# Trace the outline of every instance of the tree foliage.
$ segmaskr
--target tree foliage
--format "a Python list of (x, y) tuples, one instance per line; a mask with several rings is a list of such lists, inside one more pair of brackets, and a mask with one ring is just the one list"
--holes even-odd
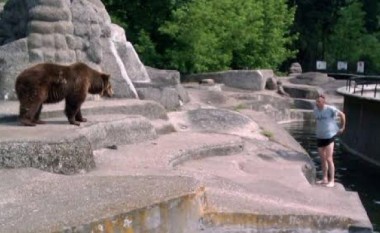
[(282, 64), (296, 60), (301, 63), (304, 71), (314, 70), (316, 60), (327, 60), (329, 67), (336, 67), (336, 60), (346, 60), (351, 64), (355, 64), (358, 59), (366, 62), (366, 71), (380, 73), (379, 42), (380, 37), (379, 28), (380, 3), (376, 0), (250, 0), (246, 1), (238, 0), (132, 0), (103, 0), (114, 22), (124, 27), (126, 31), (128, 40), (132, 42), (144, 64), (160, 68), (176, 69), (187, 73), (231, 69), (258, 68), (268, 68), (277, 69)]
[(364, 46), (366, 31), (364, 27), (365, 22), (364, 18), (365, 14), (362, 8), (362, 3), (355, 1), (349, 5), (341, 8), (338, 12), (338, 19), (336, 23), (333, 28), (332, 33), (329, 37), (328, 44), (327, 60), (331, 62), (335, 62), (338, 60), (348, 61), (350, 62), (357, 61), (360, 57), (362, 52), (361, 50)]
[(167, 49), (165, 54), (172, 67), (188, 73), (229, 69), (254, 68), (275, 68), (282, 62), (294, 54), (287, 47), (295, 37), (288, 35), (289, 29), (293, 21), (294, 10), (289, 8), (284, 0), (253, 0), (249, 1), (229, 0), (195, 0), (186, 4), (174, 11), (173, 17), (160, 28), (161, 32), (168, 35), (175, 43)]
[(108, 11), (111, 15), (112, 21), (122, 26), (126, 31), (127, 39), (133, 43), (140, 57), (145, 64), (157, 67), (162, 67), (165, 62), (162, 57), (163, 50), (171, 45), (171, 41), (164, 35), (157, 30), (170, 16), (173, 10), (179, 7), (186, 2), (191, 1), (192, 0), (143, 0), (145, 1), (137, 0), (102, 0)]
[(366, 69), (369, 73), (380, 72), (378, 65), (380, 61), (378, 57), (379, 51), (378, 47), (379, 43), (379, 24), (380, 6), (378, 0), (297, 0), (293, 3), (297, 5), (295, 25), (294, 30), (300, 33), (300, 37), (298, 43), (299, 52), (296, 57), (301, 63), (305, 70), (314, 70), (316, 60), (327, 60), (330, 70), (336, 69), (336, 61), (341, 60), (348, 61), (352, 71), (356, 71), (356, 63), (359, 59), (366, 62)]

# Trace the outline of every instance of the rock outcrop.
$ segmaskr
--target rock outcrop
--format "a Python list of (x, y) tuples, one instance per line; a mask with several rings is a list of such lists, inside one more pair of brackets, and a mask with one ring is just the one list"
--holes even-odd
[(198, 74), (186, 76), (185, 79), (199, 82), (204, 79), (213, 79), (215, 82), (223, 84), (230, 87), (237, 88), (254, 91), (260, 91), (265, 89), (266, 82), (266, 78), (270, 76), (268, 72), (262, 72), (267, 70), (231, 70), (227, 71), (217, 72)]
[[(139, 96), (133, 82), (151, 84), (151, 78), (131, 43), (127, 41), (124, 29), (117, 25), (111, 23), (110, 17), (103, 4), (100, 0), (57, 0), (53, 1), (41, 0), (32, 1), (22, 0), (9, 0), (0, 15), (0, 100), (13, 100), (17, 98), (14, 88), (15, 79), (22, 70), (37, 63), (46, 62), (51, 62), (63, 64), (70, 64), (78, 61), (85, 62), (93, 68), (102, 71), (111, 75), (111, 80), (116, 98), (139, 98), (157, 100), (157, 98), (147, 98)], [(175, 88), (168, 95), (174, 106), (180, 105), (180, 101), (188, 101), (188, 97), (181, 86), (178, 79), (175, 84)]]
[(290, 79), (289, 81), (294, 84), (301, 84), (305, 85), (318, 86), (324, 84), (325, 84), (334, 80), (334, 79), (330, 77), (329, 78), (327, 74), (318, 72), (307, 72), (295, 76), (295, 77)]
[[(137, 98), (137, 93), (128, 74), (117, 48), (121, 42), (115, 39), (118, 32), (113, 25), (107, 12), (100, 0), (75, 0), (69, 1), (65, 0), (47, 1), (41, 0), (37, 1), (15, 0), (9, 0), (4, 7), (0, 23), (0, 99), (15, 99), (14, 84), (15, 77), (24, 69), (34, 64), (44, 62), (53, 62), (63, 64), (70, 64), (77, 61), (85, 62), (94, 68), (111, 74), (116, 97)], [(126, 39), (122, 43), (127, 44)]]
[(293, 63), (292, 63), (289, 69), (289, 76), (291, 76), (298, 75), (302, 73), (302, 68), (300, 64), (301, 63), (295, 62)]

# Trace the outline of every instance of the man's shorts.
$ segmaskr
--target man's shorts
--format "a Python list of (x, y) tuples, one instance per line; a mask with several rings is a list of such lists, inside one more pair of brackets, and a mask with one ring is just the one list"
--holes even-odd
[(334, 142), (336, 136), (331, 137), (333, 138), (325, 139), (321, 139), (317, 138), (317, 146), (318, 148), (325, 147), (332, 143), (333, 142)]

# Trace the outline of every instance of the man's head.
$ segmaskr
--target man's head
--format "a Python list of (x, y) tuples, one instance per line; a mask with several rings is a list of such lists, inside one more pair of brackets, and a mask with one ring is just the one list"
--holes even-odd
[(321, 94), (321, 95), (318, 96), (316, 100), (316, 105), (319, 109), (323, 109), (324, 106), (326, 101), (325, 98), (325, 96)]

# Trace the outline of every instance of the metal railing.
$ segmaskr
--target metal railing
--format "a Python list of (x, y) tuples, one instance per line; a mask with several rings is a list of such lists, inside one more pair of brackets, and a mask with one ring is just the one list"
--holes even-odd
[(346, 84), (346, 89), (350, 92), (351, 92), (351, 88), (353, 83), (354, 83), (353, 90), (354, 95), (357, 91), (358, 87), (359, 87), (361, 95), (363, 95), (364, 91), (365, 91), (365, 87), (368, 87), (368, 85), (374, 85), (374, 90), (371, 89), (369, 90), (374, 92), (374, 98), (376, 98), (377, 93), (378, 89), (378, 85), (380, 85), (380, 76), (368, 76), (352, 75), (351, 77), (347, 79)]

